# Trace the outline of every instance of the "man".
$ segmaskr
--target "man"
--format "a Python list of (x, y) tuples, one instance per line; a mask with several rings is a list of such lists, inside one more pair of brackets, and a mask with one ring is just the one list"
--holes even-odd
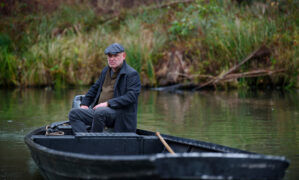
[(105, 67), (96, 83), (91, 87), (83, 99), (80, 108), (73, 108), (69, 114), (69, 120), (74, 132), (87, 132), (86, 125), (91, 125), (91, 132), (102, 132), (105, 126), (113, 128), (115, 132), (135, 132), (137, 124), (137, 107), (138, 97), (141, 87), (140, 79), (137, 71), (128, 65), (125, 60), (126, 54), (123, 47), (119, 43), (114, 43), (107, 47), (104, 52), (108, 60), (108, 66)]

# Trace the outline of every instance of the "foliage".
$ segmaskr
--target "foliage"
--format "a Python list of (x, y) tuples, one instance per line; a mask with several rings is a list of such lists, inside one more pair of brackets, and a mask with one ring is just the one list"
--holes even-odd
[[(296, 10), (293, 8), (299, 5), (294, 1), (288, 3), (277, 1), (251, 1), (250, 5), (245, 3), (240, 6), (230, 1), (218, 1), (214, 0), (209, 3), (203, 3), (203, 1), (199, 1), (184, 8), (184, 11), (175, 14), (176, 16), (171, 23), (170, 31), (172, 39), (178, 41), (183, 44), (190, 59), (197, 59), (195, 67), (193, 71), (200, 74), (210, 74), (217, 75), (233, 66), (263, 44), (271, 48), (273, 52), (270, 58), (277, 60), (272, 65), (272, 69), (287, 69), (287, 74), (294, 74), (284, 79), (284, 83), (292, 83), (287, 86), (294, 86), (298, 73), (298, 59), (295, 55), (298, 50), (296, 47), (298, 36), (298, 23), (294, 15)], [(239, 79), (240, 86), (247, 86), (251, 84), (252, 79)], [(274, 78), (272, 83), (277, 84), (282, 83), (281, 80), (276, 81)], [(243, 71), (248, 70), (249, 66), (244, 66)], [(284, 52), (279, 51), (282, 48)]]
[[(118, 42), (124, 45), (127, 53), (126, 61), (138, 71), (144, 84), (157, 85), (155, 71), (164, 53), (174, 49), (179, 49), (184, 52), (184, 58), (193, 63), (189, 71), (195, 75), (217, 75), (225, 71), (240, 61), (253, 51), (264, 44), (271, 49), (270, 64), (270, 69), (286, 69), (285, 73), (281, 76), (272, 78), (270, 83), (279, 84), (287, 88), (296, 86), (299, 66), (298, 53), (298, 22), (296, 14), (298, 7), (297, 0), (280, 1), (264, 0), (253, 0), (248, 3), (238, 3), (234, 1), (223, 1), (215, 0), (207, 1), (199, 0), (192, 3), (179, 4), (162, 8), (142, 8), (137, 11), (120, 11), (119, 15), (98, 14), (97, 7), (92, 7), (87, 3), (76, 1), (69, 4), (62, 4), (54, 11), (49, 12), (29, 11), (20, 11), (26, 6), (18, 4), (15, 5), (16, 12), (11, 16), (1, 16), (0, 29), (0, 85), (34, 86), (53, 85), (61, 87), (71, 84), (90, 84), (96, 80), (101, 68), (106, 65), (106, 58), (103, 53), (106, 46), (114, 42)], [(252, 79), (239, 79), (239, 87), (247, 87), (252, 83)], [(246, 64), (241, 71), (249, 70), (250, 66)]]
[(158, 34), (157, 32), (162, 32), (159, 26), (154, 27), (151, 31), (145, 28), (139, 19), (130, 18), (125, 21), (123, 25), (121, 25), (119, 34), (120, 36), (117, 41), (121, 42), (126, 48), (127, 58), (128, 63), (133, 67), (140, 73), (145, 76), (149, 79), (151, 84), (155, 84), (155, 77), (153, 63), (153, 55), (159, 52), (159, 51), (163, 46), (166, 40), (166, 35), (162, 33)]
[(11, 83), (16, 85), (19, 83), (16, 81), (17, 71), (17, 66), (18, 64), (15, 56), (13, 55), (12, 50), (11, 43), (12, 43), (10, 38), (6, 35), (1, 35), (0, 33), (0, 73), (1, 71), (0, 78), (0, 84), (9, 84)]

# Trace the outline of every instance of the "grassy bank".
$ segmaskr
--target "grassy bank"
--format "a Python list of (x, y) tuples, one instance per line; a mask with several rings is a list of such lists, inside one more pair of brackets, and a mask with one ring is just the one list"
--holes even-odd
[[(246, 72), (253, 69), (284, 70), (280, 74), (251, 78), (240, 78), (232, 82), (236, 88), (261, 85), (265, 86), (270, 85), (288, 88), (295, 87), (297, 82), (299, 62), (298, 57), (298, 18), (296, 14), (298, 7), (298, 1), (294, 0), (282, 1), (252, 1), (246, 4), (240, 4), (234, 1), (197, 1), (186, 3), (171, 3), (167, 6), (156, 4), (135, 7), (130, 9), (113, 8), (111, 13), (99, 12), (99, 5), (92, 5), (88, 3), (76, 2), (69, 4), (61, 4), (54, 10), (26, 11), (16, 10), (15, 14), (1, 15), (0, 30), (0, 68), (1, 72), (0, 81), (0, 86), (35, 86), (54, 85), (58, 87), (63, 87), (69, 85), (84, 85), (93, 83), (100, 73), (100, 69), (106, 65), (106, 58), (103, 53), (105, 47), (113, 42), (120, 42), (125, 46), (127, 54), (127, 62), (140, 73), (143, 85), (158, 86), (161, 78), (157, 72), (161, 67), (161, 61), (171, 61), (166, 54), (177, 51), (182, 55), (182, 61), (186, 64), (184, 77), (179, 78), (176, 83), (191, 82), (195, 84), (202, 83), (208, 80), (205, 76), (216, 76), (225, 72), (244, 58), (253, 51), (263, 45), (267, 47), (270, 53), (242, 66), (237, 72)], [(14, 4), (15, 9), (22, 9), (25, 3)], [(187, 76), (193, 78), (183, 78)]]

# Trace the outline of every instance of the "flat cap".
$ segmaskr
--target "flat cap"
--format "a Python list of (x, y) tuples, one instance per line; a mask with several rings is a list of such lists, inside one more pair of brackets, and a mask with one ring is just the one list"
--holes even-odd
[(105, 49), (105, 52), (104, 50), (105, 55), (110, 54), (116, 54), (122, 52), (124, 52), (124, 50), (123, 46), (117, 43), (114, 43), (110, 45)]

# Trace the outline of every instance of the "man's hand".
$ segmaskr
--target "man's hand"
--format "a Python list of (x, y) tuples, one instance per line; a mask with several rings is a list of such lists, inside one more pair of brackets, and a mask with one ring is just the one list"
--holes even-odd
[(102, 102), (104, 103), (101, 103), (97, 105), (93, 108), (94, 110), (100, 107), (108, 107), (108, 103), (106, 102)]
[(84, 109), (88, 109), (88, 106), (84, 105), (81, 105), (80, 108)]

